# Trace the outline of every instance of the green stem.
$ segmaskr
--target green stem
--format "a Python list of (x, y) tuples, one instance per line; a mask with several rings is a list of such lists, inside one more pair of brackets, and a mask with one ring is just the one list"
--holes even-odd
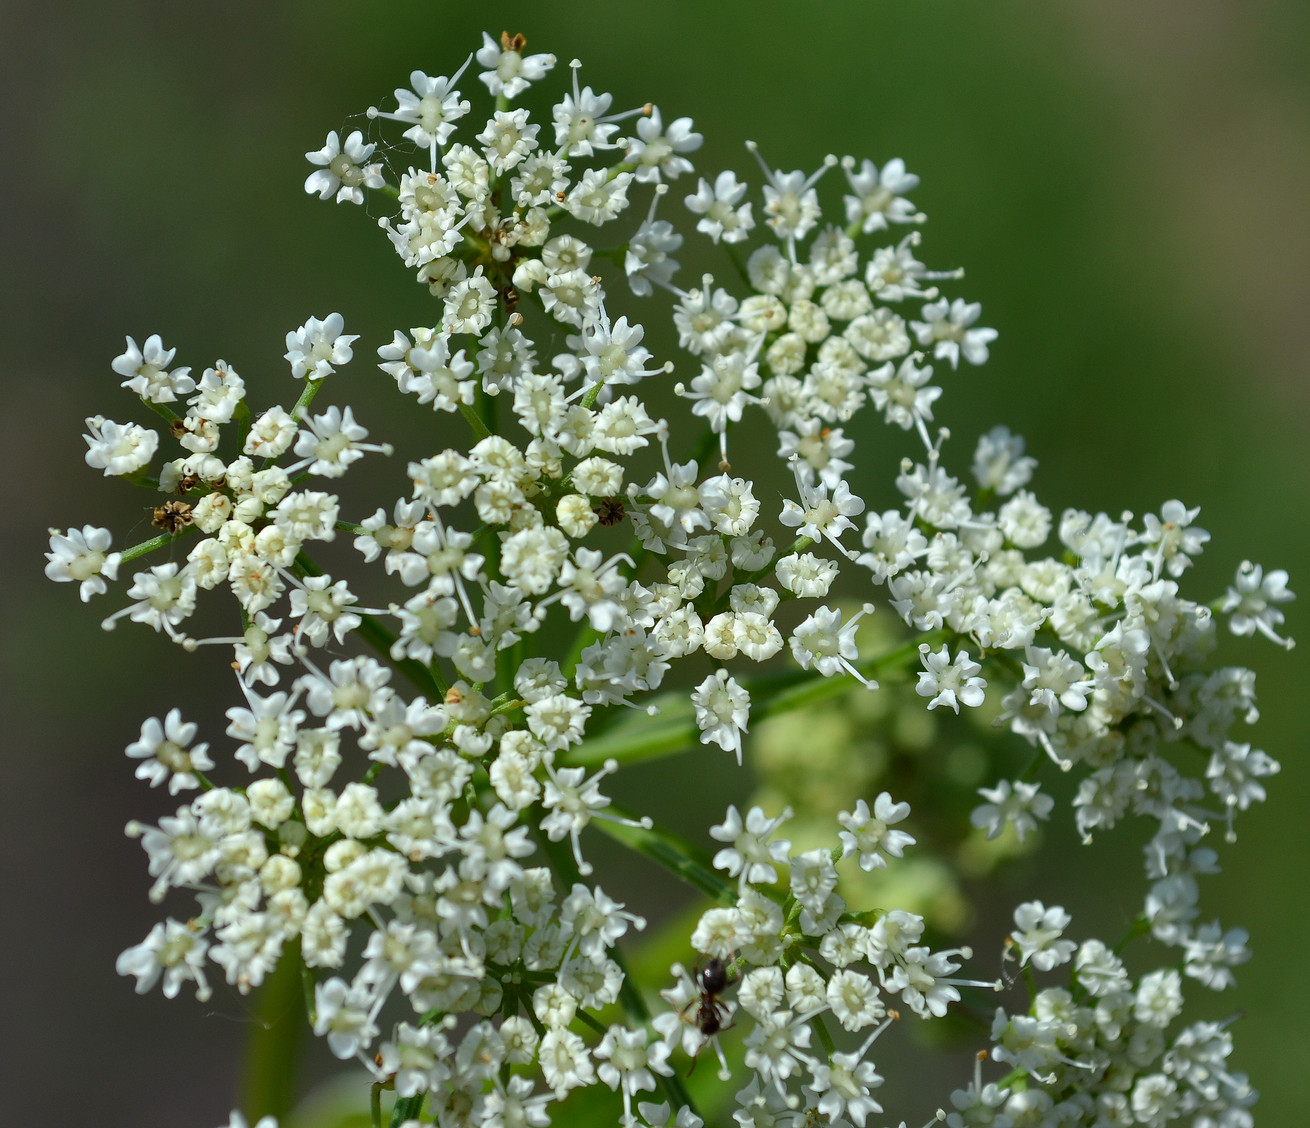
[[(630, 1020), (644, 1026), (650, 1023), (650, 1012), (633, 979), (622, 951), (616, 946), (609, 949), (609, 953), (624, 973), (619, 1000)], [(564, 842), (552, 842), (538, 829), (534, 836), (545, 854), (554, 872), (568, 887), (581, 879), (570, 850)], [(695, 1107), (680, 1078), (673, 1076), (659, 1078), (659, 1083), (671, 1101), (678, 1107), (689, 1107), (695, 1112)], [(594, 1017), (580, 1009), (576, 1016), (598, 1031), (603, 1033), (603, 1027)], [(607, 830), (612, 826), (619, 826), (604, 820), (593, 820), (592, 824)], [(393, 1128), (397, 1128), (397, 1123), (393, 1118)]]
[(1150, 934), (1150, 922), (1143, 916), (1138, 916), (1129, 926), (1114, 945), (1112, 950), (1116, 955), (1120, 955), (1124, 949), (1132, 940)]
[(164, 404), (158, 403), (143, 399), (142, 401), (146, 406), (171, 424), (180, 418), (180, 416)]
[[(624, 764), (675, 754), (697, 745), (700, 735), (688, 692), (675, 689), (652, 700), (661, 710), (656, 719), (642, 714), (620, 722), (597, 737), (584, 741), (561, 759), (573, 766), (599, 766), (612, 757)], [(856, 684), (844, 676), (826, 677), (810, 672), (798, 671), (738, 682), (750, 693), (752, 701), (751, 720), (757, 722), (826, 701), (852, 689)], [(926, 633), (873, 658), (854, 664), (864, 677), (876, 678), (918, 660), (920, 643), (936, 644), (946, 637), (947, 631), (940, 630)]]
[(291, 412), (291, 416), (297, 420), (302, 419), (305, 412), (312, 403), (324, 383), (323, 379), (317, 380), (307, 380), (305, 386)]
[(312, 970), (304, 964), (302, 959), (300, 967), (300, 974), (301, 987), (306, 1016), (311, 1026), (315, 1023), (317, 1018), (316, 1003), (316, 982)]
[(601, 818), (592, 819), (591, 825), (611, 837), (663, 866), (675, 875), (709, 897), (718, 904), (727, 907), (735, 905), (737, 901), (737, 891), (714, 871), (712, 861), (691, 843), (672, 832), (660, 828), (646, 829), (627, 825)]
[(810, 1021), (810, 1025), (817, 1035), (829, 1059), (835, 1054), (835, 1045), (831, 1034), (827, 1029), (820, 1015), (815, 1015)]
[(393, 1106), (390, 1122), (390, 1128), (399, 1128), (405, 1121), (419, 1118), (425, 1094), (420, 1093), (412, 1097), (397, 1099)]
[(121, 563), (125, 564), (167, 545), (172, 543), (195, 526), (189, 526), (177, 534), (162, 534), (139, 543), (125, 550), (121, 555)]
[[(650, 1024), (651, 1016), (649, 1010), (631, 975), (627, 962), (620, 949), (616, 947), (610, 952), (624, 976), (620, 992), (619, 1000), (631, 1020), (644, 1026)], [(659, 1075), (659, 1084), (675, 1108), (686, 1107), (704, 1122), (682, 1080), (675, 1070), (667, 1076)]]
[[(459, 406), (460, 411), (475, 433), (479, 440), (489, 437), (492, 432), (478, 411), (466, 404), (462, 403)], [(478, 395), (479, 406), (485, 399), (485, 393), (481, 392), (481, 387), (479, 384)]]
[(259, 989), (254, 1006), (254, 1021), (247, 1045), (241, 1104), (251, 1124), (266, 1115), (284, 1119), (292, 1109), (297, 1095), (296, 1074), (306, 1025), (301, 990), (302, 963), (299, 943), (285, 945), (280, 960)]

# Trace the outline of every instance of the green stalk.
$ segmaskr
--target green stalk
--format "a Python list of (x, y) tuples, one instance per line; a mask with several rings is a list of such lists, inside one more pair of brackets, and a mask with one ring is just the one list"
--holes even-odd
[(254, 1006), (254, 1020), (247, 1043), (241, 1105), (251, 1123), (270, 1115), (282, 1120), (290, 1113), (297, 1096), (297, 1071), (306, 1024), (302, 990), (302, 964), (299, 943), (284, 945), (282, 956), (257, 993)]
[(316, 380), (306, 380), (306, 385), (290, 413), (292, 417), (298, 421), (303, 419), (305, 413), (317, 395), (323, 384), (325, 378)]
[[(480, 441), (488, 437), (493, 433), (478, 411), (466, 404), (461, 403), (458, 408)], [(482, 405), (486, 399), (480, 385), (477, 390), (478, 406)]]
[(167, 545), (172, 543), (186, 533), (194, 529), (194, 526), (188, 526), (176, 534), (165, 533), (137, 544), (123, 551), (120, 563), (125, 564)]
[(737, 903), (737, 891), (716, 873), (709, 858), (693, 844), (670, 831), (656, 828), (650, 830), (618, 823), (602, 818), (594, 818), (590, 825), (663, 866), (675, 875), (709, 897), (718, 904), (727, 907)]
[(390, 1128), (397, 1128), (407, 1120), (417, 1119), (421, 1110), (425, 1094), (420, 1093), (412, 1097), (406, 1098), (397, 1098), (393, 1106), (390, 1122)]
[[(687, 690), (675, 690), (660, 695), (651, 701), (661, 709), (656, 719), (641, 713), (615, 724), (606, 732), (577, 746), (561, 758), (568, 765), (595, 767), (612, 758), (622, 763), (632, 763), (674, 754), (698, 745), (700, 734)], [(843, 676), (829, 678), (812, 672), (796, 672), (740, 681), (752, 698), (751, 720), (757, 722), (826, 701), (852, 689), (855, 683)], [(862, 675), (873, 679), (917, 661), (920, 643), (938, 644), (948, 633), (940, 630), (926, 633), (884, 653), (855, 664)]]
[[(631, 974), (621, 950), (616, 946), (608, 951), (623, 973), (623, 983), (620, 990), (619, 1001), (630, 1021), (643, 1026), (650, 1025), (650, 1012)], [(569, 887), (581, 879), (570, 850), (564, 842), (551, 842), (538, 828), (534, 836), (547, 858), (553, 872)], [(697, 1112), (692, 1100), (676, 1073), (669, 1077), (658, 1076), (659, 1084), (675, 1107), (687, 1107)], [(600, 1032), (604, 1029), (594, 1017), (579, 1009), (576, 1017)], [(608, 831), (612, 828), (619, 830), (629, 829), (605, 820), (593, 820), (592, 825)], [(398, 1128), (398, 1123), (393, 1117), (392, 1128)], [(717, 877), (710, 872), (709, 877), (717, 882)]]
[[(619, 948), (615, 947), (612, 951), (612, 956), (623, 974), (623, 983), (620, 989), (620, 1002), (631, 1020), (644, 1026), (649, 1025), (651, 1018), (650, 1012), (632, 977), (625, 958)], [(674, 1108), (687, 1107), (704, 1122), (677, 1071), (673, 1070), (668, 1076), (658, 1075), (658, 1081)]]

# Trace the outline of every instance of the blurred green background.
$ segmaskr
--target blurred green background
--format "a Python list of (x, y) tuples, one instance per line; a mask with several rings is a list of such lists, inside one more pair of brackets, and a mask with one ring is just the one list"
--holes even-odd
[[(969, 277), (950, 292), (983, 302), (985, 323), (1001, 331), (989, 365), (948, 380), (940, 417), (957, 432), (957, 463), (980, 430), (1002, 421), (1026, 435), (1047, 505), (1144, 512), (1175, 496), (1198, 506), (1214, 540), (1186, 589), (1197, 598), (1219, 594), (1243, 557), (1291, 570), (1293, 588), (1306, 586), (1310, 399), (1310, 7), (1299, 0), (887, 2), (563, 4), (300, 2), (6, 4), (0, 10), (4, 175), (0, 179), (0, 367), (6, 399), (2, 621), (6, 778), (0, 796), (4, 1028), (0, 1078), (5, 1123), (142, 1128), (225, 1123), (251, 1014), (247, 1001), (219, 992), (209, 1004), (134, 997), (112, 962), (154, 922), (139, 847), (120, 836), (126, 818), (163, 813), (169, 800), (136, 784), (122, 752), (145, 716), (181, 704), (220, 749), (227, 694), (217, 654), (190, 660), (141, 631), (100, 632), (115, 597), (88, 608), (41, 576), (47, 526), (109, 524), (119, 546), (148, 535), (143, 499), (83, 466), (82, 417), (130, 411), (109, 365), (125, 337), (159, 333), (198, 369), (223, 356), (244, 375), (257, 402), (288, 398), (282, 337), (308, 317), (339, 309), (361, 341), (348, 381), (370, 380), (380, 394), (363, 419), (378, 438), (406, 425), (399, 399), (368, 359), (393, 330), (430, 321), (430, 304), (363, 213), (306, 197), (304, 152), (420, 69), (449, 74), (487, 31), (522, 31), (537, 50), (583, 61), (583, 81), (614, 93), (617, 107), (656, 101), (667, 119), (690, 114), (707, 140), (697, 167), (755, 177), (740, 142), (751, 136), (777, 168), (815, 168), (825, 153), (903, 159), (924, 181), (912, 198), (929, 216), (921, 257), (934, 267), (967, 266)], [(1250, 930), (1256, 955), (1223, 1005), (1243, 1007), (1235, 1059), (1263, 1092), (1260, 1123), (1300, 1123), (1310, 1042), (1310, 988), (1296, 977), (1310, 926), (1305, 819), (1310, 807), (1306, 654), (1236, 641), (1226, 659), (1257, 666), (1263, 715), (1255, 740), (1284, 762), (1267, 806), (1239, 821), (1240, 842), (1222, 851), (1224, 874), (1203, 883), (1203, 909)], [(1041, 865), (1045, 898), (1092, 910), (1140, 871), (1134, 844), (1108, 841), (1085, 853), (1067, 833)], [(1290, 606), (1291, 633), (1305, 636), (1303, 602)], [(667, 762), (683, 789), (694, 759)]]

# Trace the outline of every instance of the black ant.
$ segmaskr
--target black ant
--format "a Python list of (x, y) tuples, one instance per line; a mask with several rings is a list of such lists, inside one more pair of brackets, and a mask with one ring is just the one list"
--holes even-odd
[[(699, 994), (684, 1006), (682, 1016), (684, 1021), (690, 1021), (706, 1041), (731, 1027), (724, 1022), (732, 1014), (729, 1005), (719, 997), (726, 988), (737, 981), (738, 975), (730, 974), (724, 962), (717, 957), (713, 957), (697, 970), (693, 978)], [(687, 1077), (695, 1069), (697, 1050)], [(696, 1007), (691, 1019), (687, 1020), (687, 1013), (692, 1007)]]

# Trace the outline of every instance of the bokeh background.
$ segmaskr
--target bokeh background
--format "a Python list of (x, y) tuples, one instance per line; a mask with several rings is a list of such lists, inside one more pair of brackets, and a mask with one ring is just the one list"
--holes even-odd
[[(372, 380), (380, 394), (366, 421), (379, 437), (404, 424), (401, 405), (367, 358), (395, 329), (429, 321), (429, 304), (362, 213), (306, 197), (304, 152), (419, 69), (450, 74), (485, 30), (523, 31), (533, 49), (584, 60), (583, 81), (614, 93), (616, 107), (657, 101), (668, 118), (691, 114), (707, 140), (698, 167), (754, 175), (740, 141), (752, 136), (778, 168), (814, 167), (826, 152), (904, 158), (923, 181), (914, 201), (930, 215), (922, 257), (934, 266), (968, 266), (959, 288), (1001, 332), (990, 365), (950, 380), (940, 416), (963, 438), (1001, 421), (1026, 434), (1047, 505), (1144, 512), (1175, 496), (1197, 506), (1214, 539), (1188, 590), (1218, 595), (1243, 557), (1291, 569), (1294, 588), (1306, 586), (1310, 474), (1310, 7), (1297, 0), (1065, 0), (580, 3), (177, 2), (0, 4), (0, 262), (0, 376), (4, 391), (0, 628), (4, 772), (0, 790), (0, 1031), (0, 1121), (16, 1124), (207, 1128), (227, 1120), (251, 1010), (221, 991), (210, 1004), (135, 997), (112, 963), (154, 921), (140, 849), (120, 836), (126, 819), (162, 813), (168, 800), (135, 782), (122, 752), (145, 717), (180, 703), (220, 748), (227, 691), (205, 659), (189, 660), (141, 631), (100, 632), (110, 600), (88, 608), (41, 576), (47, 526), (110, 524), (120, 545), (148, 535), (142, 499), (83, 466), (82, 417), (129, 411), (108, 364), (131, 335), (159, 333), (198, 369), (223, 356), (245, 376), (257, 401), (288, 397), (282, 338), (309, 315), (340, 310), (361, 341), (351, 380)], [(1310, 1042), (1310, 979), (1302, 977), (1310, 914), (1307, 892), (1307, 654), (1237, 641), (1228, 659), (1258, 666), (1262, 712), (1257, 738), (1285, 769), (1202, 891), (1208, 910), (1250, 930), (1256, 959), (1241, 971), (1236, 1058), (1265, 1094), (1256, 1114), (1263, 1124), (1300, 1123)], [(1081, 852), (1072, 838), (1042, 864), (1046, 898), (1094, 908), (1140, 866), (1132, 844)], [(697, 760), (683, 757), (659, 769), (683, 794)], [(1289, 607), (1292, 633), (1306, 636), (1304, 600)]]

